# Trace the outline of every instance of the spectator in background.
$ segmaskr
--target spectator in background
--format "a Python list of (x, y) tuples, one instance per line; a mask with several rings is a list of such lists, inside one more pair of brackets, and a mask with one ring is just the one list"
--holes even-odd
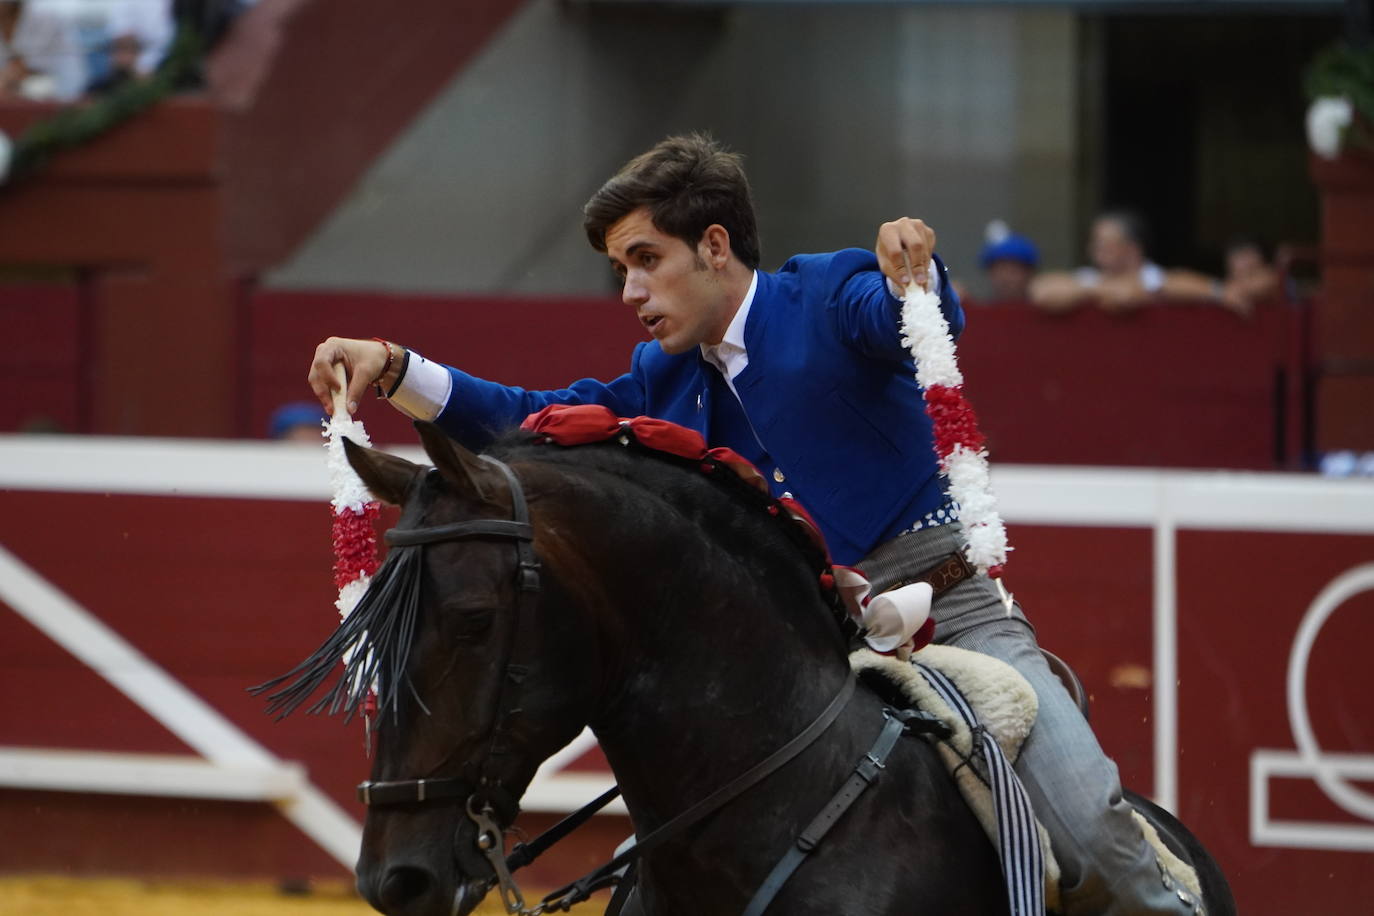
[(1204, 274), (1184, 269), (1167, 271), (1160, 298), (1200, 303), (1215, 303), (1243, 317), (1249, 317), (1259, 301), (1277, 298), (1280, 289), (1279, 272), (1270, 265), (1266, 248), (1254, 238), (1238, 236), (1229, 241), (1225, 250), (1225, 278), (1220, 280)]
[(147, 74), (140, 68), (139, 61), (142, 54), (142, 44), (136, 35), (125, 34), (115, 38), (109, 43), (107, 68), (104, 76), (92, 82), (87, 91), (92, 95), (101, 95), (115, 90), (128, 83), (140, 81), (147, 78)]
[(1104, 213), (1094, 221), (1089, 248), (1090, 266), (1073, 271), (1040, 274), (1031, 285), (1031, 302), (1046, 311), (1062, 312), (1092, 302), (1107, 311), (1123, 311), (1151, 302), (1175, 301), (1219, 305), (1243, 316), (1249, 316), (1256, 301), (1278, 293), (1278, 274), (1267, 264), (1263, 248), (1252, 240), (1236, 240), (1227, 246), (1227, 275), (1224, 281), (1187, 269), (1164, 270), (1147, 256), (1147, 230), (1139, 215), (1123, 210)]
[(166, 55), (174, 35), (175, 25), (172, 14), (172, 0), (120, 0), (110, 8), (108, 29), (114, 43), (130, 36), (138, 42), (139, 50), (134, 70), (141, 76), (150, 75)]
[(1028, 238), (1012, 233), (1006, 223), (1000, 220), (993, 220), (985, 232), (986, 243), (980, 254), (979, 263), (986, 279), (988, 302), (1004, 301), (1027, 302), (1031, 300), (1030, 289), (1039, 261), (1037, 248)]
[(62, 16), (36, 8), (33, 3), (22, 0), (0, 0), (0, 97), (16, 97), (39, 101), (70, 101), (76, 99), (86, 87), (86, 66), (74, 25)]
[(279, 441), (318, 445), (324, 445), (323, 425), (328, 419), (324, 410), (318, 402), (302, 402), (287, 403), (277, 408), (270, 417), (268, 430), (269, 438)]
[(110, 70), (123, 69), (130, 79), (145, 78), (153, 73), (168, 51), (174, 34), (171, 0), (106, 0), (107, 7), (106, 32), (109, 39)]
[(1228, 243), (1225, 250), (1225, 277), (1223, 283), (1222, 299), (1229, 303), (1236, 303), (1248, 311), (1257, 303), (1279, 298), (1281, 290), (1279, 271), (1274, 266), (1270, 251), (1263, 243), (1252, 237), (1236, 236)]
[(1135, 307), (1160, 294), (1165, 284), (1165, 272), (1148, 258), (1145, 225), (1142, 219), (1131, 211), (1120, 210), (1103, 213), (1093, 223), (1088, 254), (1092, 265), (1072, 272), (1051, 272), (1040, 275), (1031, 285), (1031, 302), (1048, 311), (1064, 311), (1093, 301), (1105, 310), (1114, 311)]
[(89, 79), (88, 92), (97, 96), (130, 82), (138, 82), (150, 76), (167, 55), (175, 30), (170, 0), (99, 0), (98, 5), (88, 6), (76, 17), (86, 56)]

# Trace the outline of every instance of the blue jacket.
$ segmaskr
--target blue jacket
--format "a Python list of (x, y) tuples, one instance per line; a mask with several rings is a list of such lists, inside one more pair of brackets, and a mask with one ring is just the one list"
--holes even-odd
[[(872, 252), (850, 249), (831, 254), (795, 256), (773, 274), (759, 271), (756, 294), (744, 328), (748, 365), (735, 380), (738, 401), (718, 371), (694, 349), (679, 355), (665, 355), (656, 341), (640, 343), (633, 352), (630, 371), (608, 383), (586, 378), (556, 391), (533, 391), (496, 384), (451, 368), (454, 389), (437, 423), (464, 445), (479, 450), (496, 434), (551, 403), (599, 403), (626, 417), (650, 415), (699, 430), (712, 446), (729, 446), (760, 466), (777, 496), (790, 491), (818, 521), (836, 561), (851, 565), (946, 501), (912, 360), (899, 335), (900, 302), (889, 295)], [(943, 309), (954, 336), (963, 329), (963, 313), (939, 259)]]

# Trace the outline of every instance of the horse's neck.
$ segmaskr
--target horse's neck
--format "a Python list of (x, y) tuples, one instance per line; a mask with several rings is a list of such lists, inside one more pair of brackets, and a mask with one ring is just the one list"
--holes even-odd
[(827, 706), (849, 674), (833, 625), (817, 606), (816, 588), (805, 575), (767, 576), (744, 563), (723, 561), (718, 551), (697, 543), (635, 589), (622, 588), (615, 600), (623, 627), (621, 643), (612, 653), (616, 681), (593, 725), (641, 831), (661, 823), (748, 769), (798, 734)]

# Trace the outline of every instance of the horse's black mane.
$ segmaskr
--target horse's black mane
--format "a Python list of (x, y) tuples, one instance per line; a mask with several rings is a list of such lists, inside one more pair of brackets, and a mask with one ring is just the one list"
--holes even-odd
[[(541, 442), (525, 431), (513, 431), (494, 441), (485, 453), (513, 465), (523, 462), (594, 470), (620, 479), (697, 520), (702, 536), (710, 539), (737, 538), (752, 545), (751, 551), (778, 565), (794, 565), (801, 562), (818, 573), (830, 565), (825, 552), (779, 509), (775, 499), (750, 485), (722, 464), (707, 462), (714, 469), (706, 473), (701, 462), (615, 440), (568, 447)], [(791, 545), (791, 550), (775, 545), (779, 536)]]
[[(771, 564), (819, 574), (830, 564), (823, 550), (767, 496), (718, 463), (707, 473), (699, 462), (617, 441), (567, 447), (539, 442), (530, 433), (515, 431), (496, 440), (484, 453), (510, 464), (530, 463), (593, 470), (616, 478), (694, 518), (703, 536), (730, 540), (732, 549), (761, 553)], [(405, 673), (419, 613), (422, 547), (392, 548), (351, 614), (317, 650), (287, 673), (249, 690), (255, 694), (268, 693), (267, 713), (283, 718), (302, 705), (334, 675), (339, 677), (306, 712), (332, 714), (343, 711), (347, 722), (363, 707), (375, 683), (381, 696), (377, 700), (397, 715), (401, 682), (424, 707)], [(832, 609), (841, 620), (844, 613), (832, 599)], [(792, 546), (778, 548), (779, 537)]]

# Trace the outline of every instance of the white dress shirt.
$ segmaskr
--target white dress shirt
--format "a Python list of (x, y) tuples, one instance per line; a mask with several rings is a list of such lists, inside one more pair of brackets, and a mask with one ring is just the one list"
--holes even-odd
[(734, 379), (748, 366), (748, 356), (745, 344), (744, 332), (749, 312), (757, 290), (758, 272), (754, 270), (748, 291), (727, 328), (720, 343), (714, 345), (702, 343), (700, 347), (703, 358), (719, 370), (738, 400), (738, 393), (734, 385)]

